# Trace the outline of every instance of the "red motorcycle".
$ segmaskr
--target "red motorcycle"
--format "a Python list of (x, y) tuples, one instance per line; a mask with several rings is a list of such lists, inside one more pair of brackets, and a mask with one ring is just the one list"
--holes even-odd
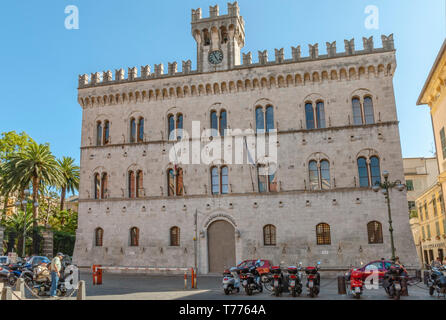
[(320, 263), (319, 261), (315, 267), (310, 266), (305, 268), (305, 272), (307, 275), (307, 281), (306, 286), (308, 290), (309, 294), (309, 296), (313, 298), (314, 297), (318, 295), (320, 291), (320, 275), (319, 273)]
[(364, 286), (363, 277), (363, 272), (358, 269), (355, 268), (351, 270), (350, 275), (350, 292), (354, 298), (359, 299), (363, 291), (363, 284)]

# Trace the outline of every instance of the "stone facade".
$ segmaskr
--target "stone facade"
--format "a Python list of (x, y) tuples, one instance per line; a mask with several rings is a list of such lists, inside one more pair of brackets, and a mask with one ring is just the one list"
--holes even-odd
[[(81, 266), (89, 266), (93, 264), (139, 266), (194, 266), (196, 238), (198, 268), (201, 273), (209, 272), (207, 229), (215, 221), (226, 220), (234, 229), (236, 261), (262, 258), (291, 265), (300, 262), (312, 264), (319, 260), (327, 267), (346, 266), (390, 256), (390, 238), (387, 222), (387, 207), (383, 196), (372, 191), (370, 187), (360, 187), (357, 161), (358, 157), (379, 157), (381, 170), (389, 170), (392, 179), (404, 179), (404, 174), (392, 79), (396, 66), (393, 36), (383, 37), (383, 48), (374, 48), (372, 39), (364, 39), (364, 50), (355, 50), (353, 39), (345, 42), (346, 52), (337, 53), (335, 43), (327, 43), (329, 54), (320, 56), (317, 46), (310, 46), (310, 57), (301, 57), (300, 47), (292, 48), (293, 57), (286, 60), (282, 50), (276, 50), (276, 59), (270, 62), (266, 51), (259, 52), (259, 63), (253, 63), (251, 54), (244, 54), (240, 63), (240, 51), (244, 42), (244, 20), (239, 14), (238, 4), (229, 4), (227, 15), (220, 16), (218, 8), (211, 7), (210, 18), (201, 18), (201, 9), (192, 11), (192, 33), (197, 43), (198, 70), (191, 70), (190, 62), (183, 62), (182, 73), (170, 65), (168, 74), (163, 74), (163, 65), (156, 65), (153, 75), (149, 66), (142, 67), (140, 77), (133, 70), (125, 80), (123, 69), (117, 70), (115, 80), (105, 71), (102, 82), (97, 74), (80, 76), (78, 100), (83, 109), (81, 159), (81, 178), (79, 196), (79, 220), (74, 257), (75, 263)], [(212, 195), (210, 167), (226, 163), (222, 160), (207, 164), (182, 164), (184, 187), (182, 196), (168, 196), (168, 169), (176, 168), (169, 155), (176, 142), (168, 139), (168, 115), (183, 115), (184, 131), (193, 133), (192, 122), (200, 121), (199, 134), (211, 126), (210, 111), (227, 110), (227, 129), (256, 129), (256, 108), (260, 107), (274, 107), (274, 127), (277, 131), (277, 155), (276, 190), (260, 194), (256, 168), (248, 163), (228, 166), (228, 194)], [(406, 265), (415, 265), (416, 255), (408, 222), (406, 193), (393, 191), (392, 196), (392, 213), (397, 254)], [(328, 160), (330, 167), (329, 187), (325, 190), (311, 190), (309, 180), (309, 160)], [(372, 97), (374, 122), (362, 125), (354, 125), (352, 101), (356, 96), (364, 103), (364, 97)], [(316, 129), (306, 129), (305, 103), (324, 101), (326, 126)], [(367, 223), (375, 220), (382, 224), (383, 243), (369, 244)], [(144, 173), (137, 198), (129, 198), (129, 171)], [(330, 225), (330, 245), (316, 245), (316, 226), (322, 222)], [(144, 120), (144, 134), (140, 141), (131, 143), (131, 118)], [(102, 199), (95, 199), (95, 173), (101, 178), (105, 172), (107, 179)], [(263, 227), (274, 224), (276, 232), (275, 245), (265, 245)], [(107, 124), (107, 145), (97, 145), (97, 123)], [(170, 231), (175, 226), (180, 228), (180, 246), (172, 246)], [(212, 65), (210, 53), (222, 50), (222, 62)], [(132, 246), (130, 231), (133, 226), (139, 229), (137, 245)], [(99, 244), (94, 233), (98, 227), (104, 231)], [(210, 139), (201, 139), (199, 152), (207, 147)], [(192, 157), (197, 154), (191, 145)], [(193, 222), (197, 212), (197, 227)]]

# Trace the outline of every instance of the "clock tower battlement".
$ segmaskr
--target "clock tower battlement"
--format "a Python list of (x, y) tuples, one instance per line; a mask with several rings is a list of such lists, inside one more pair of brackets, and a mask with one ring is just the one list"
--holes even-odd
[(233, 67), (241, 64), (241, 50), (244, 46), (245, 38), (244, 21), (241, 15), (240, 17), (238, 2), (228, 3), (228, 13), (225, 15), (219, 15), (219, 5), (210, 6), (209, 11), (210, 13), (208, 18), (202, 18), (202, 13), (201, 8), (192, 11), (192, 20), (191, 24), (192, 30), (192, 34), (197, 44), (197, 72), (208, 72), (233, 69)]

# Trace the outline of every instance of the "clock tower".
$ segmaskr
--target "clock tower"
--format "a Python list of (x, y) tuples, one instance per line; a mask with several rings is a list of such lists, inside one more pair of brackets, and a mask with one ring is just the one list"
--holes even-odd
[(235, 66), (241, 64), (241, 56), (240, 52), (244, 45), (245, 38), (244, 25), (244, 21), (239, 12), (238, 2), (228, 3), (228, 13), (225, 15), (219, 15), (219, 6), (210, 6), (210, 14), (209, 18), (202, 18), (201, 8), (192, 11), (192, 34), (197, 44), (197, 68), (199, 72), (208, 72), (226, 70), (232, 69)]

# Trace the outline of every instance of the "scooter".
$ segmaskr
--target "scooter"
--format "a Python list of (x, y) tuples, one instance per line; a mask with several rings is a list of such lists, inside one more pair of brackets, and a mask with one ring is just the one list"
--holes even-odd
[[(39, 296), (47, 296), (50, 294), (51, 284), (51, 277), (49, 269), (49, 265), (41, 264), (43, 265), (37, 266), (34, 270), (34, 284), (32, 289), (33, 293)], [(67, 289), (65, 285), (65, 279), (67, 275), (65, 273), (65, 269), (60, 272), (61, 276), (59, 279), (56, 291), (57, 296), (66, 296), (67, 292)]]
[(289, 266), (287, 270), (288, 272), (288, 289), (291, 294), (293, 297), (300, 296), (302, 292), (302, 275), (301, 273), (302, 267), (300, 263), (299, 267), (291, 266)]
[(439, 297), (440, 293), (441, 294), (446, 297), (446, 279), (445, 275), (446, 271), (445, 267), (442, 266), (438, 268), (429, 266), (430, 270), (430, 272), (427, 284), (429, 288), (429, 294), (432, 296), (436, 291)]
[(228, 295), (234, 291), (238, 293), (240, 292), (240, 279), (239, 277), (240, 271), (237, 267), (233, 267), (229, 270), (225, 270), (223, 274), (223, 286), (224, 292), (227, 296)]
[(273, 292), (276, 297), (281, 296), (281, 295), (284, 290), (285, 281), (284, 276), (280, 267), (281, 266), (272, 266), (270, 270), (271, 273), (273, 278)]
[(350, 275), (350, 292), (353, 297), (357, 299), (361, 298), (360, 297), (363, 292), (363, 283), (364, 285), (363, 276), (363, 272), (358, 269), (355, 268), (351, 270)]
[(395, 300), (399, 300), (401, 296), (402, 292), (402, 284), (403, 272), (404, 272), (403, 268), (399, 265), (393, 264), (395, 265), (391, 265), (389, 269), (386, 273), (384, 277), (383, 286), (386, 292), (390, 298), (394, 298)]
[(307, 276), (307, 281), (306, 286), (310, 297), (315, 297), (319, 294), (320, 290), (320, 273), (319, 275), (320, 262), (317, 262), (317, 265), (314, 267), (310, 266), (305, 268), (305, 272)]
[(260, 262), (258, 260), (255, 265), (250, 267), (247, 267), (241, 270), (241, 274), (242, 284), (244, 288), (247, 295), (252, 295), (254, 291), (259, 291), (260, 293), (263, 292), (263, 286), (261, 280), (260, 274), (258, 273), (257, 268), (258, 267)]

